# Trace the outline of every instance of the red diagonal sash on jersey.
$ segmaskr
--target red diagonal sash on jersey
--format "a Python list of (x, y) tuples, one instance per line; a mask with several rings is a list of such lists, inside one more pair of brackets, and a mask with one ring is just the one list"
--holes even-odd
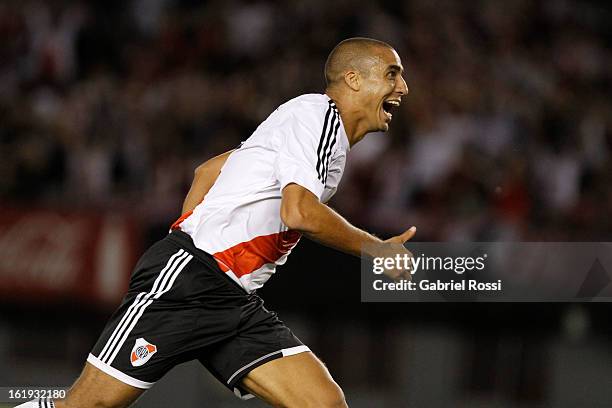
[(301, 237), (301, 233), (294, 231), (287, 231), (263, 236), (259, 236), (248, 241), (240, 243), (223, 251), (215, 253), (214, 256), (223, 272), (227, 272), (228, 268), (231, 269), (238, 278), (261, 268), (264, 264), (273, 263), (286, 254), (295, 246)]

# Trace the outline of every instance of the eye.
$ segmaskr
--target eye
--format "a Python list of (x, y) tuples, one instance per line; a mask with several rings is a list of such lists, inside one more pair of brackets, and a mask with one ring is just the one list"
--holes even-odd
[(387, 78), (391, 79), (395, 79), (395, 78), (397, 74), (395, 71), (389, 71), (391, 72), (387, 73)]

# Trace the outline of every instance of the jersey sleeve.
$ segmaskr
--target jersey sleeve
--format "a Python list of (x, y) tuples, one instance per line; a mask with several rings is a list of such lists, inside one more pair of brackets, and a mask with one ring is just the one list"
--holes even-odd
[(327, 110), (319, 109), (308, 109), (298, 110), (294, 108), (291, 112), (285, 130), (285, 138), (280, 147), (275, 167), (276, 175), (281, 185), (281, 190), (290, 183), (295, 183), (309, 190), (321, 200), (325, 185), (325, 166), (331, 151), (332, 144), (330, 139), (333, 135), (333, 127), (339, 122), (331, 106)]

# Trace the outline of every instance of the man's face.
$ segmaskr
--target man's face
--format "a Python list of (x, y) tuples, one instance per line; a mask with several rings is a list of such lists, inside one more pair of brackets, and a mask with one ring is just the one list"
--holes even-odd
[(369, 131), (387, 131), (392, 118), (391, 111), (401, 103), (401, 97), (409, 92), (405, 81), (402, 76), (403, 70), (399, 56), (394, 50), (387, 48), (380, 48), (373, 56), (374, 59), (369, 71), (369, 75), (363, 75), (361, 88), (364, 108), (369, 128)]

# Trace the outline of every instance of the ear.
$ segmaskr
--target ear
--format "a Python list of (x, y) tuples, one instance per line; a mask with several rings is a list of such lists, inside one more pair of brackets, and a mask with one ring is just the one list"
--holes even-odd
[(361, 84), (361, 78), (359, 73), (355, 71), (347, 71), (344, 76), (344, 80), (347, 85), (353, 90), (355, 91), (359, 91)]

